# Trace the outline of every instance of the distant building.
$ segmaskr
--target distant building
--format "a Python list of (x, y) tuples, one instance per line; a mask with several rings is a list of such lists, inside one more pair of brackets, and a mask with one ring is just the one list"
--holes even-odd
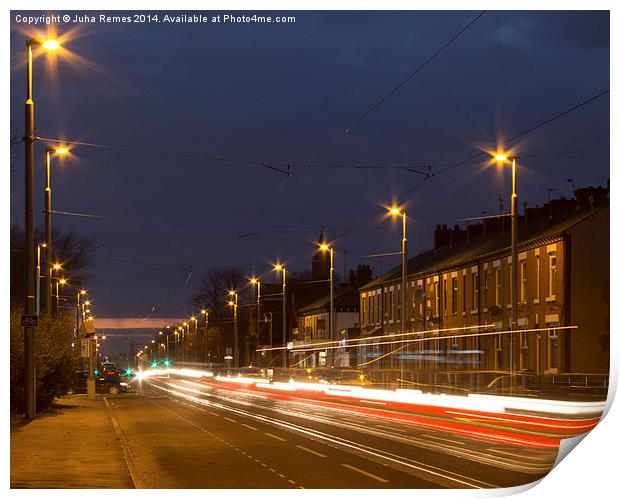
[[(298, 333), (293, 344), (296, 349), (296, 361), (292, 362), (298, 367), (316, 367), (326, 364), (327, 352), (323, 351), (308, 354), (303, 348), (297, 349), (304, 346), (312, 347), (330, 340), (329, 327), (330, 297), (328, 288), (327, 293), (322, 294), (316, 300), (296, 309)], [(351, 271), (348, 284), (335, 290), (334, 298), (335, 328), (335, 340), (345, 342), (349, 339), (359, 337), (359, 286), (369, 282), (372, 276), (372, 268), (367, 265), (358, 265), (357, 271)], [(334, 362), (335, 366), (347, 367), (351, 365), (348, 353), (338, 350)]]
[[(464, 227), (436, 226), (434, 249), (419, 254), (409, 260), (405, 318), (408, 331), (423, 332), (419, 341), (394, 357), (411, 363), (417, 369), (504, 371), (509, 368), (509, 334), (493, 335), (492, 331), (509, 331), (511, 310), (511, 265), (517, 265), (518, 327), (524, 332), (514, 334), (513, 367), (515, 371), (538, 374), (573, 373), (609, 373), (609, 188), (576, 189), (574, 199), (556, 199), (541, 207), (527, 208), (518, 225), (518, 257), (516, 263), (510, 260), (510, 217), (495, 217)], [(360, 314), (361, 336), (370, 338), (400, 333), (400, 316), (401, 270), (400, 265), (363, 286), (360, 293)], [(456, 333), (445, 329), (469, 327), (468, 338), (450, 338)], [(379, 349), (367, 348), (363, 354), (365, 362), (377, 358)], [(553, 329), (565, 325), (579, 326), (576, 330)], [(528, 329), (551, 328), (540, 333)]]

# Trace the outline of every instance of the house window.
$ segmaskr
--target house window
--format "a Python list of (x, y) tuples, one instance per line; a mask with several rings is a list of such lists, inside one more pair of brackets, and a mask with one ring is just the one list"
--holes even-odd
[(388, 294), (388, 307), (389, 321), (392, 322), (394, 318), (393, 301), (394, 303), (394, 292), (392, 289)]
[(369, 312), (370, 316), (370, 323), (373, 324), (375, 323), (375, 313), (374, 315), (375, 310), (374, 305), (375, 301), (375, 297), (373, 294), (370, 298)]
[(401, 315), (401, 301), (400, 297), (401, 293), (400, 289), (399, 289), (395, 291), (395, 299), (394, 297), (395, 302), (394, 304), (396, 312), (395, 313), (395, 318), (397, 322), (400, 321)]
[(489, 273), (488, 269), (485, 268), (483, 272), (484, 286), (484, 307), (487, 308), (489, 304)]
[(501, 307), (502, 296), (501, 275), (501, 268), (497, 266), (494, 270), (495, 284), (495, 299), (494, 303), (496, 307)]
[(513, 279), (512, 274), (512, 262), (508, 262), (508, 278), (509, 276), (508, 283), (508, 296), (507, 305), (511, 305), (512, 303), (512, 283)]
[(463, 280), (462, 301), (462, 312), (465, 313), (467, 309), (467, 289), (466, 282), (467, 284), (466, 276), (467, 275), (463, 274)]
[(443, 279), (443, 308), (444, 316), (447, 316), (448, 306), (448, 301), (447, 294), (448, 296), (447, 289), (447, 279), (445, 276)]
[(452, 313), (455, 314), (457, 313), (458, 305), (458, 278), (453, 276), (452, 281)]
[(472, 310), (477, 310), (479, 306), (479, 277), (478, 272), (473, 272), (472, 275)]
[(527, 259), (522, 259), (519, 263), (519, 273), (520, 277), (519, 292), (519, 301), (524, 303), (526, 300), (526, 295), (527, 273)]
[(440, 282), (436, 281), (433, 283), (434, 301), (433, 316), (438, 318), (439, 314), (439, 303), (440, 299), (439, 290), (439, 283)]
[(555, 252), (548, 254), (549, 268), (549, 298), (555, 298), (557, 290), (557, 256)]
[(362, 300), (362, 319), (363, 325), (367, 325), (368, 323), (368, 311), (367, 307), (368, 305), (367, 301), (367, 297), (363, 297)]
[(535, 298), (537, 301), (540, 300), (540, 255), (536, 255), (536, 283)]
[(418, 304), (419, 310), (419, 314), (423, 319), (423, 313), (424, 297), (423, 288), (420, 284), (420, 286), (418, 286), (419, 306)]

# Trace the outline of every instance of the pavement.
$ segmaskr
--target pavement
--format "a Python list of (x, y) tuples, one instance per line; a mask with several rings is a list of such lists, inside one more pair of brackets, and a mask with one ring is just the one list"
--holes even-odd
[(111, 418), (106, 402), (102, 396), (98, 396), (96, 400), (89, 400), (83, 395), (75, 395), (69, 398), (57, 399), (51, 409), (39, 415), (35, 420), (25, 423), (11, 423), (10, 436), (10, 488), (134, 488), (134, 484), (124, 457), (124, 453)]

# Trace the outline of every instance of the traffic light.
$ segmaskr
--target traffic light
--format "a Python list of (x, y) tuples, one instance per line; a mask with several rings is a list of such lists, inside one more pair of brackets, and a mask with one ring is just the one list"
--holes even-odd
[(170, 366), (171, 363), (170, 360), (166, 359), (163, 362), (164, 366), (166, 367)]
[(99, 375), (99, 370), (95, 369), (93, 373), (95, 377)]
[(132, 376), (133, 372), (134, 371), (130, 368), (127, 368), (125, 371), (125, 376), (130, 377)]
[(157, 361), (153, 361), (151, 365), (152, 368), (156, 368), (158, 367), (158, 363)]

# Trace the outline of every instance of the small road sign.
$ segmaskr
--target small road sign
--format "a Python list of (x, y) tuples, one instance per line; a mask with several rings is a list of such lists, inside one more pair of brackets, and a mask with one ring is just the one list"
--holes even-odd
[(37, 326), (37, 321), (38, 317), (35, 315), (22, 315), (21, 318), (21, 325), (24, 326)]

